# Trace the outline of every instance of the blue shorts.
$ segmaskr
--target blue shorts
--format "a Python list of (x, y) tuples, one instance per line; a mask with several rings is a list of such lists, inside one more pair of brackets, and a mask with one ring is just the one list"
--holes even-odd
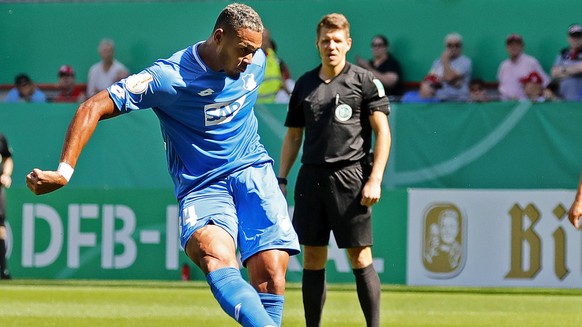
[(186, 244), (195, 231), (209, 224), (213, 224), (222, 228), (231, 235), (241, 254), (243, 265), (249, 257), (261, 251), (272, 249), (279, 249), (287, 251), (291, 255), (299, 254), (300, 250), (298, 239), (289, 216), (286, 201), (279, 187), (271, 163), (263, 163), (234, 173), (200, 190), (192, 192), (180, 201), (180, 239), (182, 248), (186, 249)]

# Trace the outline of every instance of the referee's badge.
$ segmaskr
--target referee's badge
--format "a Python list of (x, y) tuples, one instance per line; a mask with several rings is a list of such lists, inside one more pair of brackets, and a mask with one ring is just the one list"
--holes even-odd
[(352, 109), (349, 105), (345, 104), (341, 104), (336, 107), (335, 111), (335, 115), (336, 119), (342, 122), (344, 122), (348, 120), (352, 117)]

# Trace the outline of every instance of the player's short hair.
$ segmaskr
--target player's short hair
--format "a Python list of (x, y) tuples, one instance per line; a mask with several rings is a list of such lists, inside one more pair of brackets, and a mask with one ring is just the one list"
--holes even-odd
[(236, 3), (232, 3), (225, 7), (220, 14), (217, 19), (214, 29), (221, 28), (230, 28), (235, 31), (242, 29), (249, 29), (256, 32), (263, 32), (263, 23), (258, 13), (248, 5)]
[(318, 38), (322, 28), (325, 28), (335, 30), (344, 30), (348, 39), (350, 36), (350, 24), (347, 19), (343, 14), (335, 13), (330, 14), (326, 15), (322, 18), (318, 24), (316, 29)]

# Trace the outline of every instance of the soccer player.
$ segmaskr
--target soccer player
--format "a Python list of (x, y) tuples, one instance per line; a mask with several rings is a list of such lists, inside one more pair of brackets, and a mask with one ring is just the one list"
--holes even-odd
[[(259, 15), (249, 6), (237, 3), (226, 6), (220, 14), (210, 36), (206, 39), (176, 53), (167, 59), (159, 60), (141, 72), (120, 81), (81, 104), (68, 128), (57, 171), (44, 171), (36, 168), (27, 175), (27, 185), (36, 195), (51, 192), (68, 183), (82, 149), (88, 141), (99, 121), (144, 108), (152, 108), (160, 121), (170, 173), (175, 185), (175, 192), (180, 208), (180, 230), (181, 244), (187, 254), (204, 273), (215, 297), (225, 311), (243, 326), (277, 326), (281, 324), (285, 278), (289, 256), (299, 253), (299, 245), (288, 214), (285, 198), (277, 185), (277, 180), (272, 166), (273, 162), (260, 142), (253, 107), (256, 101), (258, 87), (263, 79), (266, 59), (261, 47), (263, 26)], [(237, 245), (241, 254), (242, 262), (248, 269), (250, 284), (243, 279), (238, 268), (236, 253)]]
[[(379, 277), (373, 266), (371, 249), (372, 241), (371, 206), (379, 201), (381, 193), (381, 184), (391, 145), (391, 139), (387, 116), (389, 112), (389, 103), (381, 82), (375, 78), (371, 72), (346, 62), (346, 54), (351, 49), (350, 24), (343, 14), (330, 14), (323, 17), (317, 26), (316, 44), (321, 60), (321, 65), (305, 74), (298, 80), (292, 93), (285, 125), (288, 129), (282, 146), (279, 180), (282, 190), (286, 193), (286, 178), (298, 154), (304, 136), (302, 166), (298, 175), (295, 191), (295, 206), (293, 222), (303, 248), (303, 283), (302, 287), (306, 326), (319, 326), (326, 295), (325, 270), (328, 243), (331, 230), (340, 248), (346, 248), (356, 280), (358, 297), (368, 326), (379, 326), (381, 287)], [(372, 142), (372, 130), (376, 138), (373, 159), (369, 159)]]

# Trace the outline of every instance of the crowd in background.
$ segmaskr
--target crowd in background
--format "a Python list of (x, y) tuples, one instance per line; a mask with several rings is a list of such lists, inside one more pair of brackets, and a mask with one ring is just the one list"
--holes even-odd
[[(567, 30), (567, 38), (568, 46), (558, 52), (550, 72), (545, 72), (536, 58), (524, 51), (526, 43), (520, 34), (511, 34), (505, 38), (507, 58), (500, 62), (497, 73), (497, 80), (493, 83), (486, 83), (478, 76), (473, 76), (473, 62), (463, 51), (463, 36), (457, 33), (450, 33), (444, 37), (444, 50), (432, 63), (423, 79), (417, 83), (405, 83), (405, 74), (399, 61), (390, 50), (390, 43), (386, 36), (379, 34), (373, 37), (370, 45), (372, 56), (369, 60), (356, 55), (355, 64), (371, 71), (382, 84), (386, 93), (393, 102), (414, 103), (510, 101), (526, 101), (539, 102), (562, 100), (567, 101), (582, 101), (582, 24), (571, 24)], [(57, 70), (58, 81), (51, 94), (45, 94), (26, 73), (15, 76), (15, 86), (5, 95), (4, 102), (81, 102), (112, 84), (128, 76), (130, 71), (114, 57), (115, 44), (111, 39), (103, 39), (97, 48), (101, 59), (89, 69), (86, 86), (75, 81), (75, 71), (70, 65), (63, 65)], [(286, 64), (276, 53), (276, 43), (266, 28), (262, 47), (268, 58), (264, 82), (260, 86), (258, 103), (287, 103), (295, 82)]]
[[(518, 34), (510, 34), (505, 40), (508, 57), (499, 64), (496, 84), (489, 88), (480, 77), (473, 75), (472, 59), (463, 54), (463, 37), (457, 33), (449, 33), (444, 40), (444, 49), (440, 56), (436, 58), (417, 89), (402, 93), (401, 88), (395, 87), (396, 83), (402, 76), (399, 65), (391, 64), (392, 70), (387, 69), (385, 63), (389, 60), (398, 63), (389, 50), (388, 39), (380, 35), (373, 38), (372, 45), (374, 58), (368, 62), (358, 60), (358, 64), (371, 70), (382, 82), (387, 92), (393, 100), (408, 103), (427, 103), (449, 101), (468, 102), (505, 101), (519, 101), (528, 100), (534, 102), (540, 102), (561, 100), (570, 101), (582, 101), (582, 26), (574, 23), (568, 27), (567, 34), (568, 47), (559, 51), (549, 74), (545, 72), (536, 58), (526, 53), (524, 38)], [(394, 77), (389, 81), (381, 78), (390, 72)]]

